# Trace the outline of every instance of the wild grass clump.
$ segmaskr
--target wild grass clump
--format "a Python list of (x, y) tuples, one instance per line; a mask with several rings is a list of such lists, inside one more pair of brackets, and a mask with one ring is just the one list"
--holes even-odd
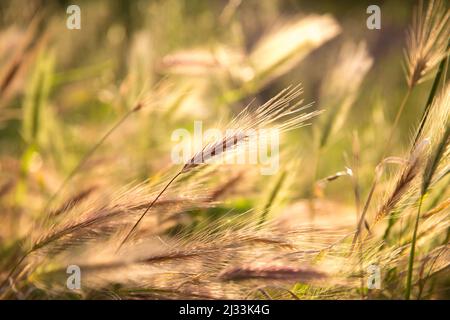
[[(57, 5), (51, 8), (28, 6), (22, 12), (13, 5), (0, 9), (0, 139), (0, 298), (5, 299), (448, 299), (449, 272), (450, 98), (448, 43), (450, 12), (444, 1), (418, 2), (412, 9), (387, 1), (382, 11), (393, 20), (406, 8), (412, 13), (410, 26), (391, 25), (406, 34), (404, 56), (399, 55), (403, 46), (375, 32), (357, 33), (351, 17), (340, 17), (336, 3), (329, 6), (331, 13), (288, 15), (282, 8), (293, 5), (279, 0), (270, 4), (229, 1), (217, 20), (209, 3), (197, 4), (169, 1), (140, 4), (149, 10), (140, 13), (143, 25), (131, 22), (103, 1), (85, 4), (94, 22), (77, 34), (57, 29), (64, 16)], [(182, 128), (192, 134), (194, 121), (201, 121), (203, 129), (216, 128), (224, 135), (198, 142), (194, 151), (177, 164), (171, 157), (174, 130)], [(279, 153), (266, 152), (265, 156), (279, 156), (278, 170), (271, 175), (261, 175), (262, 163), (236, 163), (219, 160), (244, 159), (260, 151), (252, 139), (254, 133), (270, 135), (275, 132), (279, 138)], [(67, 268), (74, 265), (81, 269), (81, 288), (69, 290)], [(101, 45), (91, 39), (107, 34)], [(68, 51), (83, 48), (83, 57)], [(92, 12), (109, 12), (100, 17)], [(9, 17), (18, 17), (14, 26)], [(137, 9), (131, 1), (128, 10)]]

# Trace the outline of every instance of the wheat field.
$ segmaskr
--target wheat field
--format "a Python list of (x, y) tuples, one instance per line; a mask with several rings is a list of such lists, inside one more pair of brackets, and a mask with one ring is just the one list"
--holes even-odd
[(0, 299), (339, 299), (450, 299), (450, 84), (448, 80), (450, 12), (447, 1), (381, 1), (381, 28), (369, 28), (369, 2), (224, 0), (216, 1), (78, 1), (79, 25), (68, 1), (1, 1), (0, 7)]

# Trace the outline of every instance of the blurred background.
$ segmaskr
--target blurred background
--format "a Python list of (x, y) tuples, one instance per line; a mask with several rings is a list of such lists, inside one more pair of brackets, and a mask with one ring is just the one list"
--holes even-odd
[[(260, 105), (288, 86), (302, 84), (304, 104), (313, 103), (309, 110), (326, 110), (323, 114), (309, 121), (311, 125), (286, 133), (282, 140), (280, 170), (275, 176), (262, 176), (254, 169), (236, 168), (206, 177), (204, 190), (219, 190), (220, 202), (209, 207), (187, 212), (189, 219), (176, 221), (170, 227), (220, 216), (231, 211), (241, 213), (255, 208), (288, 221), (309, 220), (311, 207), (305, 199), (315, 199), (316, 223), (353, 228), (357, 220), (354, 207), (355, 189), (364, 200), (374, 178), (374, 169), (381, 159), (398, 108), (408, 89), (403, 66), (405, 38), (415, 1), (326, 1), (276, 0), (272, 1), (242, 0), (88, 1), (1, 0), (0, 5), (0, 219), (0, 253), (9, 263), (19, 256), (15, 251), (53, 197), (58, 196), (51, 206), (57, 211), (61, 200), (73, 197), (77, 201), (97, 189), (108, 202), (114, 192), (135, 183), (154, 185), (163, 182), (174, 168), (170, 156), (174, 143), (171, 139), (172, 132), (179, 128), (193, 129), (194, 121), (203, 121), (204, 128), (226, 123), (250, 103)], [(408, 150), (414, 131), (420, 120), (432, 81), (427, 81), (414, 88), (392, 138), (389, 155), (403, 156)], [(381, 30), (369, 30), (366, 25), (368, 6), (374, 4), (381, 8)], [(81, 11), (81, 30), (66, 28), (68, 5), (77, 4)], [(333, 183), (319, 183), (324, 178), (345, 171), (350, 166), (358, 176), (356, 188), (348, 179), (334, 179)], [(383, 179), (375, 193), (377, 201), (383, 195), (388, 179)], [(394, 173), (388, 167), (386, 177)], [(225, 197), (221, 190), (227, 188)]]
[[(344, 151), (350, 152), (353, 132), (357, 131), (363, 147), (361, 163), (369, 164), (367, 173), (362, 167), (362, 181), (371, 176), (380, 152), (374, 145), (386, 138), (386, 127), (392, 120), (406, 89), (401, 61), (406, 28), (410, 20), (413, 1), (378, 1), (381, 11), (381, 30), (369, 30), (366, 25), (368, 1), (168, 1), (77, 1), (81, 11), (81, 30), (68, 30), (66, 26), (68, 1), (2, 1), (0, 5), (0, 56), (1, 94), (0, 141), (2, 161), (1, 171), (2, 181), (31, 179), (40, 193), (51, 194), (65, 174), (76, 165), (82, 155), (144, 94), (150, 105), (120, 128), (97, 155), (97, 161), (104, 161), (103, 172), (95, 172), (101, 180), (107, 170), (110, 178), (117, 177), (121, 183), (146, 178), (170, 164), (171, 133), (174, 128), (191, 128), (194, 120), (202, 120), (213, 127), (219, 119), (228, 119), (255, 98), (257, 103), (264, 102), (285, 87), (302, 83), (305, 103), (314, 102), (313, 109), (333, 110), (336, 105), (346, 104), (345, 120), (332, 131), (332, 140), (326, 142), (323, 160), (318, 167), (317, 178), (340, 170), (345, 166)], [(427, 82), (414, 91), (400, 124), (403, 133), (395, 136), (399, 152), (403, 143), (409, 141), (412, 129), (417, 124), (424, 97), (430, 88)], [(314, 161), (313, 126), (292, 133), (286, 143), (294, 141), (296, 154), (306, 167)], [(332, 196), (340, 198), (349, 196), (340, 192), (340, 181), (329, 190)], [(307, 184), (309, 172), (303, 172), (297, 183), (301, 185)], [(20, 187), (17, 194), (18, 200), (28, 194)]]

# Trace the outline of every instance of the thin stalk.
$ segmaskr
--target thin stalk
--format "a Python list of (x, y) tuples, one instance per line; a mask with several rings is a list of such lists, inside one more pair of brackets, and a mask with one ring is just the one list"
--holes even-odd
[(389, 151), (394, 133), (398, 125), (398, 123), (400, 119), (407, 102), (410, 96), (412, 91), (412, 87), (409, 87), (402, 101), (398, 110), (392, 127), (387, 141), (385, 149), (383, 153), (382, 159), (386, 157), (387, 152), (389, 152)]
[[(446, 58), (442, 60), (439, 66), (432, 86), (428, 97), (422, 117), (420, 123), (419, 128), (414, 139), (413, 146), (414, 147), (418, 140), (422, 132), (430, 111), (430, 108), (437, 90), (445, 65), (447, 64), (449, 55), (447, 54)], [(447, 47), (447, 51), (448, 50), (450, 49), (450, 40)], [(445, 83), (445, 79), (444, 77), (444, 81)]]
[(127, 112), (117, 123), (113, 125), (93, 147), (86, 153), (84, 155), (75, 168), (74, 167), (66, 177), (59, 187), (56, 192), (54, 192), (46, 204), (43, 211), (46, 212), (49, 208), (52, 203), (61, 192), (65, 188), (69, 182), (80, 170), (84, 166), (87, 161), (98, 149), (113, 132), (119, 127), (128, 119), (130, 115), (137, 111), (141, 108), (141, 104), (138, 104), (137, 106)]
[[(358, 167), (359, 161), (357, 161), (358, 157), (357, 158), (357, 154), (354, 155), (355, 162), (353, 179), (354, 189), (355, 206), (356, 212), (356, 224), (358, 225), (360, 213), (360, 196), (359, 192), (358, 175)], [(358, 253), (359, 257), (359, 265), (361, 277), (360, 284), (360, 293), (362, 301), (364, 298), (364, 286), (363, 267), (363, 245), (361, 241), (361, 244), (358, 249), (359, 249)]]
[(357, 226), (355, 235), (352, 242), (352, 246), (353, 248), (355, 244), (360, 235), (363, 223), (365, 221), (365, 217), (368, 210), (369, 205), (373, 196), (378, 180), (378, 178), (375, 178), (373, 182), (372, 186), (367, 199), (358, 223)]
[(417, 298), (417, 300), (421, 300), (422, 295), (424, 290), (427, 279), (430, 278), (432, 270), (434, 266), (438, 259), (441, 255), (443, 253), (447, 250), (448, 238), (448, 231), (446, 239), (447, 238), (445, 242), (443, 242), (444, 246), (439, 252), (434, 259), (430, 267), (426, 277), (421, 281), (419, 281), (419, 292)]
[(152, 207), (160, 197), (167, 189), (176, 179), (182, 172), (183, 171), (179, 171), (165, 186), (158, 194), (155, 198), (147, 207), (143, 213), (136, 222), (126, 236), (119, 246), (115, 253), (117, 253), (125, 243), (131, 236), (141, 221), (147, 213)]
[(310, 213), (309, 218), (311, 226), (314, 230), (314, 224), (316, 212), (315, 207), (315, 187), (317, 179), (320, 161), (320, 159), (322, 151), (322, 147), (319, 145), (318, 149), (317, 149), (315, 162), (313, 168), (313, 173), (310, 192), (309, 201), (309, 205)]
[[(112, 133), (126, 121), (131, 114), (141, 109), (142, 104), (138, 103), (134, 108), (129, 110), (114, 126), (110, 128), (100, 140), (86, 153), (77, 165), (69, 174), (64, 180), (62, 184), (59, 187), (56, 192), (54, 192), (46, 204), (43, 211), (45, 213), (49, 208), (52, 203), (69, 182), (78, 172), (84, 165), (87, 161)], [(15, 271), (30, 254), (35, 251), (36, 248), (32, 248), (23, 255), (13, 267), (10, 272), (6, 278), (0, 286), (1, 289), (4, 285), (5, 286), (10, 277), (14, 274)], [(48, 219), (48, 215), (45, 215), (44, 219)]]
[[(361, 204), (359, 182), (360, 149), (359, 145), (358, 136), (355, 131), (353, 134), (352, 148), (353, 158), (353, 173), (351, 177), (354, 193), (355, 206), (356, 220), (356, 225), (358, 224), (359, 218), (361, 211)], [(364, 298), (364, 288), (363, 265), (363, 243), (359, 247), (359, 265), (361, 277), (360, 282), (360, 292), (361, 300), (365, 299)]]
[(424, 196), (425, 195), (421, 195), (420, 199), (417, 213), (415, 223), (411, 245), (411, 249), (408, 262), (408, 267), (407, 278), (405, 295), (405, 299), (407, 300), (411, 299), (410, 298), (412, 283), (412, 276), (414, 264), (415, 250), (417, 235), (419, 221), (421, 208)]
[(13, 275), (16, 270), (20, 265), (33, 251), (34, 250), (30, 250), (24, 254), (13, 267), (9, 273), (0, 286), (0, 288), (2, 288), (6, 285), (8, 281)]
[(272, 191), (271, 192), (269, 197), (265, 205), (259, 222), (259, 226), (263, 225), (266, 220), (267, 216), (268, 215), (275, 200), (280, 191), (286, 176), (286, 170), (284, 170), (278, 178)]

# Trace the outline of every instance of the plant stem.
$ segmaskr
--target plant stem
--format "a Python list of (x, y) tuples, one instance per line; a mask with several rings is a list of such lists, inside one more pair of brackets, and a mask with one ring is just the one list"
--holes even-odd
[(360, 217), (352, 243), (353, 248), (360, 235), (363, 223), (365, 221), (365, 217), (368, 210), (368, 208), (377, 185), (378, 180), (377, 176), (373, 182), (371, 189), (369, 193), (363, 209), (363, 211)]
[[(428, 97), (422, 117), (420, 123), (419, 128), (414, 139), (413, 146), (411, 147), (414, 147), (422, 132), (426, 121), (428, 117), (431, 105), (434, 99), (441, 77), (443, 73), (444, 68), (448, 60), (448, 54), (445, 59), (442, 60), (439, 66), (432, 86)], [(450, 49), (450, 40), (447, 47), (447, 51), (448, 50)]]
[(272, 191), (271, 192), (269, 197), (266, 203), (265, 203), (263, 211), (259, 222), (258, 225), (259, 226), (263, 225), (266, 220), (267, 216), (268, 215), (275, 200), (280, 191), (286, 176), (286, 170), (283, 170), (281, 174), (278, 178)]
[(314, 225), (316, 212), (315, 207), (315, 189), (317, 178), (319, 167), (322, 150), (322, 148), (320, 145), (317, 149), (315, 162), (313, 168), (313, 172), (310, 192), (309, 199), (309, 208), (310, 212), (309, 217), (311, 228), (314, 229)]
[(386, 146), (382, 156), (382, 160), (386, 157), (387, 151), (388, 153), (392, 142), (392, 140), (393, 136), (404, 109), (413, 89), (409, 87), (402, 101), (398, 110), (388, 138), (386, 142)]
[(414, 264), (415, 248), (416, 244), (418, 227), (420, 215), (421, 208), (423, 201), (424, 195), (422, 194), (420, 198), (417, 214), (414, 227), (413, 236), (411, 244), (411, 249), (409, 257), (408, 266), (407, 278), (405, 295), (405, 299), (408, 300), (410, 299), (412, 280), (413, 268)]
[(130, 237), (141, 221), (147, 213), (160, 197), (175, 180), (182, 172), (183, 171), (180, 171), (171, 179), (159, 193), (156, 197), (149, 205), (137, 221), (133, 226), (124, 239), (121, 243), (116, 251), (116, 253), (118, 252), (125, 243)]
[(8, 281), (13, 275), (15, 271), (20, 265), (28, 256), (30, 254), (34, 251), (32, 250), (28, 251), (27, 251), (18, 261), (13, 267), (9, 273), (0, 286), (0, 288), (2, 288), (6, 285)]
[[(360, 161), (359, 157), (360, 151), (358, 137), (356, 131), (353, 134), (352, 148), (353, 160), (353, 164), (352, 169), (353, 173), (351, 177), (354, 193), (355, 206), (356, 220), (356, 225), (358, 225), (360, 214), (361, 209), (359, 185), (359, 167)], [(360, 295), (362, 301), (364, 298), (364, 292), (363, 259), (363, 243), (359, 247), (359, 265), (361, 277), (360, 282)]]
[(53, 194), (47, 202), (44, 208), (44, 212), (47, 211), (50, 205), (61, 192), (72, 178), (77, 174), (80, 169), (84, 166), (87, 161), (104, 142), (113, 132), (125, 122), (131, 114), (139, 109), (136, 107), (127, 112), (114, 126), (110, 128), (96, 144), (86, 153), (84, 155), (75, 168), (73, 168), (56, 191)]

